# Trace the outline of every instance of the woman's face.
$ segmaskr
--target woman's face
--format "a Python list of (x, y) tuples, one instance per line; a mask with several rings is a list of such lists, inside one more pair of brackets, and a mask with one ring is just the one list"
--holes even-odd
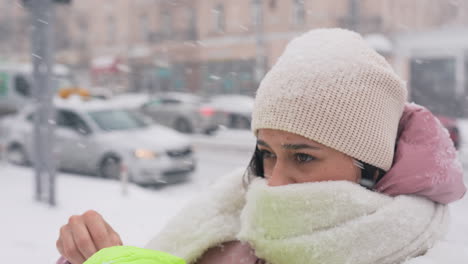
[(360, 169), (354, 163), (352, 158), (338, 151), (301, 136), (291, 133), (278, 130), (266, 129), (260, 129), (258, 133), (257, 146), (263, 156), (264, 174), (269, 186), (278, 186), (297, 183), (344, 180), (358, 182), (360, 175)]

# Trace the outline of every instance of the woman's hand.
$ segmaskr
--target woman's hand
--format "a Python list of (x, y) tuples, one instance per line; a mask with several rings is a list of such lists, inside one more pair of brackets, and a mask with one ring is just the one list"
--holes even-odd
[(71, 262), (73, 264), (81, 264), (94, 254), (96, 252), (103, 248), (114, 246), (123, 245), (120, 237), (97, 211), (90, 210), (81, 215), (75, 215), (70, 217), (68, 223), (61, 228), (59, 237), (56, 243), (57, 248), (61, 255)]

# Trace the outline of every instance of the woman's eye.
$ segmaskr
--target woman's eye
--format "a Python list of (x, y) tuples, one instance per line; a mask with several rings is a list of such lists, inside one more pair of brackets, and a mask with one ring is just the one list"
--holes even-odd
[(261, 150), (260, 153), (261, 153), (261, 157), (264, 159), (274, 158), (275, 156), (274, 154), (269, 151), (265, 150)]
[(299, 153), (295, 155), (296, 159), (299, 163), (305, 163), (310, 161), (315, 160), (315, 158), (307, 154), (301, 153)]

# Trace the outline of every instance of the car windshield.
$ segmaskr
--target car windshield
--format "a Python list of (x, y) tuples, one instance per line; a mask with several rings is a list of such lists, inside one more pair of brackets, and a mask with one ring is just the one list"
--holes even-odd
[(142, 116), (135, 111), (127, 110), (102, 110), (100, 111), (93, 111), (88, 113), (101, 129), (105, 131), (126, 130), (130, 130), (135, 129), (142, 128), (146, 127), (150, 125), (148, 121)]

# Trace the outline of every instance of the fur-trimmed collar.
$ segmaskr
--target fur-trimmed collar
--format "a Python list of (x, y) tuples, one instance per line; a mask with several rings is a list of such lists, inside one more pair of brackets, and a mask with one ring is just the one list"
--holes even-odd
[(409, 258), (423, 254), (445, 232), (446, 212), (445, 206), (436, 204), (424, 198), (405, 196), (393, 198), (366, 189), (354, 183), (343, 181), (335, 181), (289, 185), (278, 187), (269, 187), (262, 179), (252, 183), (247, 194), (246, 204), (241, 215), (241, 228), (238, 238), (249, 242), (255, 250), (257, 256), (275, 264), (324, 263), (377, 263), (381, 264), (400, 263)]

